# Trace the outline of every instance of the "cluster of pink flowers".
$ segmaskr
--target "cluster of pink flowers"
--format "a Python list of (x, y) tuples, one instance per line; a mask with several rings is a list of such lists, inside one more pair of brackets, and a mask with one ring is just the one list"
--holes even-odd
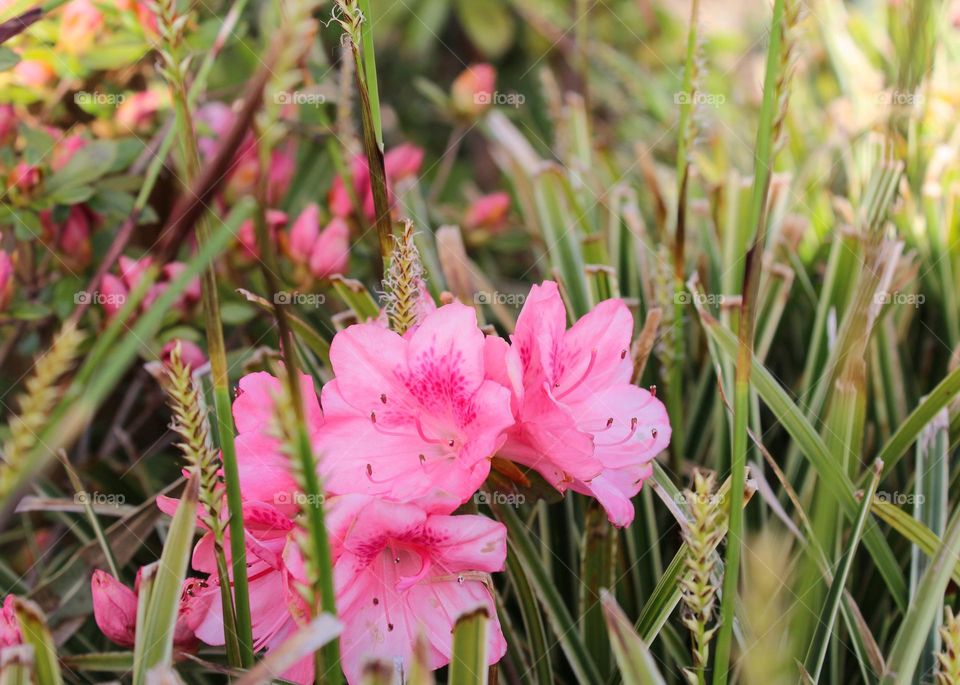
[[(151, 257), (132, 259), (122, 255), (119, 259), (119, 275), (104, 274), (101, 284), (100, 302), (109, 316), (113, 316), (122, 309), (130, 292), (136, 289), (145, 273), (152, 263)], [(144, 313), (176, 277), (186, 269), (186, 265), (180, 262), (170, 262), (163, 267), (159, 278), (150, 288), (140, 304), (140, 311)], [(178, 300), (176, 306), (184, 312), (200, 300), (201, 290), (199, 279), (193, 279)]]
[[(567, 330), (565, 309), (555, 282), (532, 288), (510, 341), (482, 333), (474, 309), (457, 302), (427, 311), (418, 325), (402, 336), (377, 321), (353, 325), (334, 336), (329, 355), (335, 378), (323, 386), (319, 402), (309, 376), (300, 377), (306, 419), (326, 493), (324, 505), (331, 546), (338, 615), (344, 626), (340, 641), (343, 668), (349, 682), (357, 683), (364, 663), (375, 658), (407, 669), (418, 634), (426, 637), (432, 669), (449, 663), (455, 619), (480, 606), (491, 615), (488, 635), (490, 664), (499, 660), (506, 651), (487, 576), (504, 568), (507, 530), (485, 516), (454, 513), (485, 483), (495, 454), (537, 471), (560, 491), (572, 490), (596, 497), (616, 526), (628, 525), (633, 517), (632, 498), (652, 471), (649, 462), (668, 445), (671, 431), (664, 407), (651, 393), (632, 384), (630, 348), (634, 319), (622, 300), (605, 301)], [(304, 578), (296, 518), (303, 503), (273, 427), (280, 380), (262, 371), (241, 378), (233, 410), (237, 429), (236, 448), (242, 488), (255, 647), (273, 649), (307, 619), (309, 609), (296, 588)], [(212, 537), (208, 532), (194, 549), (193, 568), (209, 577), (185, 589), (180, 619), (200, 641), (216, 646), (225, 643)], [(127, 640), (134, 593), (100, 576), (93, 580), (98, 623), (114, 641)], [(300, 683), (312, 682), (314, 662), (308, 657), (282, 676)], [(177, 502), (165, 499), (160, 507), (172, 514)], [(107, 614), (126, 616), (119, 628)]]

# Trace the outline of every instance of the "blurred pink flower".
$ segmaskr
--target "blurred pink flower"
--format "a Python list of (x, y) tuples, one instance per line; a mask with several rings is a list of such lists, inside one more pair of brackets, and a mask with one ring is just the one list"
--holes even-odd
[(6, 309), (12, 298), (14, 289), (14, 265), (11, 257), (5, 250), (0, 250), (0, 312)]
[[(385, 153), (384, 164), (391, 206), (393, 202), (393, 187), (400, 181), (416, 175), (422, 165), (424, 153), (422, 149), (411, 144), (403, 144)], [(365, 155), (360, 154), (351, 159), (352, 184), (355, 196), (363, 210), (365, 218), (372, 221), (375, 217), (375, 210), (369, 171)], [(335, 178), (328, 195), (328, 204), (332, 214), (346, 218), (353, 213), (353, 205), (350, 195), (342, 178)]]
[(165, 364), (169, 362), (172, 352), (179, 343), (180, 347), (180, 352), (181, 358), (185, 366), (193, 370), (200, 368), (208, 361), (202, 349), (196, 344), (189, 340), (177, 338), (166, 343), (162, 348), (160, 357)]
[[(248, 219), (241, 223), (236, 235), (242, 249), (241, 253), (247, 258), (254, 260), (259, 259), (260, 252), (257, 240), (255, 223), (253, 219)], [(287, 216), (284, 212), (272, 209), (267, 209), (266, 214), (267, 232), (271, 240), (276, 243), (279, 232), (287, 222)]]
[(485, 63), (469, 65), (454, 81), (451, 90), (451, 101), (454, 112), (459, 116), (468, 119), (474, 119), (490, 107), (493, 101), (494, 90), (496, 85), (496, 71), (492, 65)]
[(506, 554), (506, 531), (503, 525), (481, 516), (429, 514), (415, 505), (392, 503), (358, 494), (334, 498), (327, 517), (335, 558), (334, 569), (338, 614), (345, 625), (341, 638), (342, 664), (349, 683), (359, 683), (363, 664), (372, 658), (395, 665), (401, 672), (409, 672), (415, 638), (422, 632), (428, 643), (428, 668), (436, 669), (450, 663), (453, 627), (457, 617), (481, 607), (486, 609), (490, 618), (487, 641), (488, 663), (497, 663), (506, 652), (506, 643), (501, 632), (492, 596), (484, 581), (486, 574), (503, 570)]
[(466, 502), (489, 474), (490, 459), (503, 442), (504, 431), (512, 425), (509, 389), (484, 377), (484, 334), (478, 329), (475, 309), (453, 302), (427, 315), (419, 326), (402, 337), (376, 323), (357, 324), (335, 334), (329, 354), (335, 377), (322, 390), (325, 426), (320, 432), (316, 452), (331, 456), (320, 463), (328, 491), (338, 494), (365, 493), (402, 501), (417, 501), (430, 505)]
[(98, 34), (103, 29), (104, 17), (100, 11), (91, 0), (71, 0), (64, 7), (60, 18), (59, 35), (57, 44), (59, 49), (71, 54), (79, 54), (87, 51), (93, 44)]
[(14, 141), (16, 137), (18, 120), (14, 107), (10, 104), (0, 104), (0, 145), (11, 145)]
[(566, 312), (556, 283), (548, 281), (532, 288), (521, 312), (509, 347), (501, 338), (486, 338), (488, 371), (494, 379), (514, 387), (513, 410), (517, 421), (499, 455), (539, 471), (558, 491), (569, 489), (596, 497), (604, 507), (612, 524), (628, 526), (635, 513), (630, 498), (637, 494), (644, 480), (652, 474), (651, 460), (668, 446), (672, 430), (663, 404), (648, 391), (631, 384), (632, 360), (629, 352), (634, 319), (622, 300), (604, 300), (567, 331)]
[(320, 215), (319, 205), (312, 203), (304, 208), (291, 227), (288, 246), (288, 251), (294, 262), (307, 266), (314, 277), (326, 278), (332, 275), (345, 273), (349, 262), (349, 226), (341, 217), (335, 216), (323, 230), (319, 229)]
[(23, 642), (18, 621), (13, 607), (14, 595), (8, 594), (4, 600), (0, 612), (0, 648), (15, 646)]
[[(104, 275), (100, 285), (100, 302), (108, 316), (113, 316), (121, 310), (128, 296), (138, 285), (152, 263), (152, 259), (148, 256), (138, 259), (121, 256), (119, 260), (119, 277), (109, 274)], [(172, 282), (182, 273), (186, 265), (179, 262), (170, 262), (162, 268), (159, 276), (140, 303), (140, 312), (146, 311)], [(184, 313), (200, 300), (201, 288), (199, 278), (193, 278), (173, 305)]]
[(492, 233), (496, 233), (504, 227), (510, 205), (510, 195), (505, 192), (497, 192), (484, 195), (474, 201), (468, 209), (464, 218), (464, 227), (469, 230), (484, 229)]
[(31, 59), (23, 59), (13, 68), (13, 72), (20, 85), (30, 88), (42, 88), (55, 77), (55, 73), (52, 67), (44, 61)]
[[(105, 571), (95, 569), (91, 581), (94, 616), (96, 623), (105, 636), (120, 646), (131, 647), (135, 644), (136, 617), (140, 576), (138, 572), (134, 590), (131, 590)], [(176, 647), (188, 650), (196, 645), (197, 640), (193, 629), (207, 615), (213, 595), (206, 591), (207, 582), (196, 578), (187, 578), (182, 585), (178, 613), (173, 640)]]
[(134, 93), (125, 97), (116, 111), (115, 119), (121, 126), (134, 132), (148, 129), (152, 126), (154, 118), (158, 110), (166, 104), (167, 100), (165, 91), (151, 89)]
[(31, 165), (24, 161), (20, 161), (14, 167), (7, 176), (7, 184), (8, 188), (14, 188), (25, 196), (29, 197), (39, 184), (41, 179), (41, 172), (39, 166)]
[[(64, 137), (58, 141), (54, 148), (51, 160), (51, 170), (58, 171), (66, 165), (78, 150), (86, 146), (89, 141), (79, 134)], [(51, 134), (57, 136), (62, 135), (58, 129), (52, 129)]]
[(116, 0), (117, 9), (134, 13), (142, 29), (149, 39), (158, 35), (158, 28), (156, 15), (146, 0)]

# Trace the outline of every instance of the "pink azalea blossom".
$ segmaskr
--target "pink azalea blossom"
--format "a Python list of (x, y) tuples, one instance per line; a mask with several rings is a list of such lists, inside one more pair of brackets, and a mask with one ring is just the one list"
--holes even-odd
[(539, 471), (558, 491), (569, 489), (598, 498), (614, 525), (625, 526), (633, 520), (634, 510), (630, 500), (653, 471), (649, 462), (669, 445), (671, 429), (664, 405), (649, 392), (630, 383), (633, 364), (629, 353), (634, 318), (621, 300), (605, 300), (568, 330), (566, 326), (566, 312), (556, 284), (550, 281), (532, 288), (522, 310), (509, 346), (500, 338), (487, 338), (487, 360), (491, 376), (514, 387), (513, 408), (517, 421), (499, 455)]
[(6, 251), (0, 250), (0, 312), (6, 309), (12, 298), (14, 286), (14, 266), (12, 258)]
[(482, 229), (494, 233), (499, 232), (505, 225), (510, 205), (510, 195), (505, 192), (497, 192), (481, 196), (470, 205), (464, 218), (464, 227), (469, 230), (477, 230)]
[(206, 357), (202, 349), (196, 344), (189, 340), (177, 338), (166, 343), (161, 350), (161, 360), (165, 363), (169, 363), (170, 358), (174, 349), (179, 343), (181, 359), (186, 367), (195, 370), (207, 363)]
[(16, 137), (18, 119), (13, 105), (7, 104), (0, 104), (0, 145), (11, 145), (14, 141)]
[(8, 188), (14, 188), (28, 198), (40, 183), (41, 177), (41, 172), (39, 166), (31, 165), (24, 161), (20, 161), (14, 167), (7, 176), (7, 184)]
[(0, 609), (0, 648), (15, 646), (23, 643), (18, 620), (13, 607), (14, 595), (8, 594), (4, 600)]
[[(253, 219), (248, 219), (241, 223), (236, 235), (241, 248), (241, 254), (248, 259), (259, 259), (260, 252), (256, 234), (256, 228)], [(287, 222), (287, 216), (284, 212), (272, 209), (267, 209), (266, 216), (267, 233), (272, 241), (276, 242), (278, 233)]]
[(33, 59), (23, 59), (12, 69), (15, 76), (20, 85), (30, 88), (42, 88), (50, 82), (55, 77), (55, 73), (53, 69), (48, 63), (41, 60)]
[[(108, 316), (113, 316), (122, 309), (128, 296), (138, 285), (152, 263), (152, 259), (148, 256), (136, 260), (122, 255), (119, 259), (120, 277), (105, 273), (100, 285), (100, 302)], [(145, 312), (170, 284), (174, 280), (182, 273), (186, 265), (179, 262), (170, 262), (164, 266), (157, 280), (151, 287), (140, 304), (140, 311)], [(196, 278), (191, 280), (174, 305), (182, 311), (186, 311), (200, 300), (201, 292), (200, 280)]]
[(477, 326), (475, 309), (454, 302), (429, 313), (418, 327), (403, 337), (374, 322), (353, 325), (335, 335), (329, 355), (335, 376), (321, 391), (325, 422), (317, 447), (328, 490), (336, 494), (359, 493), (378, 495), (398, 501), (463, 502), (473, 494), (489, 473), (490, 459), (503, 442), (503, 432), (512, 425), (509, 390), (496, 382), (485, 379), (484, 336)]
[(321, 232), (319, 225), (320, 221), (320, 210), (318, 204), (312, 203), (304, 208), (291, 227), (288, 245), (288, 252), (294, 262), (307, 267), (311, 275), (317, 278), (327, 278), (335, 274), (341, 274), (346, 272), (349, 260), (349, 227), (345, 220), (338, 216), (334, 217)]
[(121, 126), (133, 132), (147, 130), (152, 126), (157, 111), (167, 103), (167, 97), (165, 91), (151, 89), (130, 94), (122, 101), (115, 114), (115, 119)]
[(488, 663), (497, 663), (506, 651), (491, 593), (486, 584), (486, 574), (503, 570), (506, 554), (506, 531), (503, 525), (481, 516), (428, 514), (416, 505), (393, 503), (358, 495), (340, 497), (332, 504), (328, 518), (332, 545), (335, 551), (334, 576), (337, 592), (338, 614), (345, 626), (341, 638), (341, 654), (344, 671), (350, 684), (360, 682), (363, 664), (372, 658), (396, 665), (403, 672), (409, 671), (414, 642), (420, 632), (428, 641), (428, 667), (434, 670), (450, 662), (453, 628), (457, 617), (483, 606), (491, 618), (488, 630)]
[[(384, 164), (391, 206), (393, 202), (393, 188), (400, 181), (416, 175), (422, 165), (424, 153), (422, 149), (411, 144), (403, 144), (387, 152), (384, 158)], [(359, 154), (351, 160), (351, 178), (355, 196), (367, 220), (375, 219), (375, 211), (369, 169), (365, 155)], [(328, 204), (332, 214), (346, 218), (351, 215), (354, 209), (351, 197), (342, 178), (336, 177), (328, 195)]]
[(93, 44), (104, 23), (104, 16), (91, 0), (70, 0), (64, 8), (60, 20), (60, 27), (58, 43), (58, 48), (72, 54), (79, 54), (88, 50)]
[[(51, 160), (51, 170), (58, 171), (64, 167), (70, 160), (76, 152), (87, 145), (89, 141), (81, 135), (77, 134), (65, 137), (56, 144)], [(57, 129), (52, 129), (51, 134), (59, 137), (62, 133)]]
[(492, 105), (497, 73), (492, 65), (484, 63), (469, 65), (454, 81), (451, 90), (451, 103), (454, 111), (458, 116), (470, 119), (476, 118)]
[[(134, 591), (128, 588), (107, 572), (96, 569), (91, 580), (95, 621), (105, 636), (120, 646), (129, 647), (134, 646), (136, 627), (137, 597), (139, 589), (140, 576), (138, 572)], [(207, 615), (213, 595), (207, 592), (207, 582), (194, 578), (186, 578), (182, 587), (177, 619), (174, 631), (174, 645), (182, 649), (194, 648), (197, 641), (194, 632), (197, 623)]]

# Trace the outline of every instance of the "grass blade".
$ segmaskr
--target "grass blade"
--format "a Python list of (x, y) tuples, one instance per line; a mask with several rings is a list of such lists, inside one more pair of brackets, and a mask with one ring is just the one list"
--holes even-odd
[(482, 607), (458, 618), (454, 628), (452, 653), (449, 670), (449, 685), (486, 685), (488, 681), (487, 652), (487, 638), (489, 619), (486, 608)]

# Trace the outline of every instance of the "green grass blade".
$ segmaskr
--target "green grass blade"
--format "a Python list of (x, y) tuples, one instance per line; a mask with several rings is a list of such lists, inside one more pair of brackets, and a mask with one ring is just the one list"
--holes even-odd
[(610, 640), (624, 685), (665, 685), (665, 681), (657, 668), (656, 664), (646, 645), (609, 592), (603, 591), (601, 599), (603, 610), (610, 636)]
[(40, 607), (32, 601), (19, 598), (15, 598), (13, 605), (23, 640), (33, 648), (34, 670), (37, 685), (62, 685), (63, 681), (57, 654), (57, 649), (52, 636), (47, 626), (46, 619)]
[(453, 631), (453, 645), (449, 671), (449, 685), (486, 685), (488, 681), (487, 652), (489, 617), (485, 608), (481, 607), (474, 611), (458, 618)]

